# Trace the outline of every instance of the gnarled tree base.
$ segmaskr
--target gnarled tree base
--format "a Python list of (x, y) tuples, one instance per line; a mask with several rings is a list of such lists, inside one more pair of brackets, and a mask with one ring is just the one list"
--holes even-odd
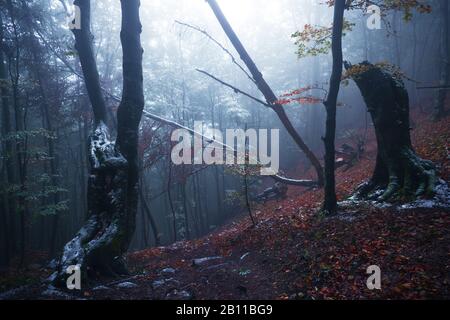
[(437, 179), (435, 167), (431, 161), (421, 159), (415, 152), (412, 146), (410, 136), (409, 107), (409, 97), (402, 81), (394, 75), (368, 62), (364, 62), (356, 66), (345, 64), (346, 69), (358, 86), (362, 94), (374, 124), (378, 147), (378, 151), (375, 169), (371, 180), (358, 187), (352, 198), (356, 200), (363, 200), (392, 201), (404, 199), (410, 200), (422, 196), (433, 197)]
[[(379, 165), (380, 169), (375, 171), (372, 178), (358, 187), (352, 198), (356, 200), (370, 200), (383, 201), (407, 199), (414, 199), (420, 196), (432, 197), (433, 196), (437, 179), (435, 168), (432, 162), (422, 159), (415, 154), (413, 150), (408, 148), (400, 152), (402, 156), (397, 161), (398, 166), (394, 166), (390, 171), (384, 164)], [(396, 171), (395, 167), (402, 168)]]
[(93, 275), (116, 276), (128, 273), (123, 255), (128, 246), (130, 217), (128, 217), (126, 205), (127, 201), (128, 169), (128, 162), (116, 149), (114, 144), (109, 139), (108, 128), (101, 122), (96, 128), (90, 139), (90, 149), (91, 173), (88, 184), (88, 203), (90, 208), (87, 221), (74, 238), (65, 245), (57, 270), (49, 279), (54, 285), (65, 286), (69, 275), (65, 272), (69, 266), (79, 265), (83, 275), (83, 279)]

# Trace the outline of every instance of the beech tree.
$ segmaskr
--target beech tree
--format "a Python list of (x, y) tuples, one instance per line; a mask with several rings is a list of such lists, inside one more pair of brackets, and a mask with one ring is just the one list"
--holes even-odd
[(374, 124), (377, 141), (378, 150), (375, 168), (371, 179), (359, 186), (353, 197), (355, 199), (371, 199), (380, 201), (397, 200), (403, 197), (408, 198), (413, 198), (424, 195), (429, 196), (433, 195), (437, 181), (436, 169), (433, 163), (417, 156), (412, 146), (410, 134), (410, 113), (409, 96), (401, 78), (397, 75), (369, 62), (364, 62), (354, 66), (346, 61), (345, 66), (351, 77), (356, 83), (362, 94)]
[(90, 27), (91, 21), (90, 0), (75, 0), (73, 4), (80, 8), (81, 18), (81, 28), (73, 31), (85, 81), (94, 116), (94, 127), (89, 144), (89, 156), (91, 168), (88, 186), (88, 217), (85, 224), (71, 241), (65, 245), (57, 270), (50, 279), (59, 284), (64, 281), (66, 269), (71, 265), (80, 265), (83, 271), (89, 275), (96, 274), (115, 275), (128, 273), (123, 255), (128, 249), (135, 227), (135, 220), (137, 209), (139, 172), (138, 151), (138, 139), (139, 127), (144, 105), (142, 60), (143, 50), (140, 42), (141, 26), (139, 14), (140, 0), (121, 0), (122, 19), (121, 38), (123, 54), (123, 87), (122, 98), (117, 113), (117, 138), (114, 143), (110, 138), (110, 131), (106, 124), (106, 108), (94, 54)]

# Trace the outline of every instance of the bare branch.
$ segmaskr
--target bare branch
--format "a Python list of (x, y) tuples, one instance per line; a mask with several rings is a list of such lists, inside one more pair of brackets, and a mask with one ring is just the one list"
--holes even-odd
[(299, 180), (287, 178), (279, 175), (273, 175), (275, 176), (271, 176), (271, 178), (278, 182), (285, 183), (283, 184), (289, 185), (307, 187), (317, 187), (318, 185), (317, 181), (309, 180)]
[(239, 64), (231, 52), (226, 48), (206, 31), (195, 26), (176, 20), (174, 22), (182, 26), (192, 29), (201, 33), (210, 40), (217, 45), (228, 55), (229, 55), (232, 61), (255, 85), (257, 83), (256, 82), (250, 74), (246, 71), (244, 67)]
[(225, 86), (229, 87), (237, 93), (239, 93), (263, 105), (267, 107), (272, 107), (269, 104), (243, 91), (224, 81), (219, 79), (216, 77), (205, 71), (198, 69), (195, 70), (209, 77)]

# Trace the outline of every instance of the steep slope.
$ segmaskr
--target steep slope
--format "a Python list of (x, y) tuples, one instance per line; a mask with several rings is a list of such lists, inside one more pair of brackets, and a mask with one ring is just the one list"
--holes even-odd
[[(407, 207), (395, 206), (383, 208), (366, 204), (342, 209), (338, 217), (326, 218), (317, 214), (322, 198), (322, 191), (306, 191), (299, 188), (292, 188), (286, 201), (271, 202), (254, 209), (259, 223), (254, 229), (245, 216), (201, 240), (179, 244), (166, 248), (152, 249), (130, 255), (130, 260), (137, 266), (142, 266), (148, 273), (144, 281), (152, 281), (165, 277), (156, 272), (168, 267), (176, 269), (172, 276), (180, 283), (175, 287), (199, 299), (218, 298), (277, 298), (281, 299), (298, 298), (312, 299), (331, 298), (388, 298), (392, 299), (415, 298), (450, 298), (450, 222), (448, 190), (441, 190), (440, 203), (423, 202)], [(413, 141), (418, 154), (439, 164), (440, 176), (448, 182), (450, 171), (449, 143), (450, 139), (450, 117), (436, 123), (429, 121), (427, 117), (415, 114), (414, 119)], [(342, 201), (362, 181), (368, 178), (372, 170), (376, 149), (373, 132), (369, 132), (365, 155), (361, 161), (347, 171), (339, 169), (337, 175), (339, 197)], [(382, 273), (382, 290), (369, 291), (366, 285), (366, 268), (371, 265), (379, 265)], [(152, 292), (159, 298), (169, 298), (173, 285)], [(192, 265), (195, 258), (221, 256), (202, 266)]]
[[(438, 201), (423, 201), (407, 206), (376, 206), (369, 204), (352, 205), (341, 209), (337, 217), (324, 217), (318, 214), (322, 198), (322, 191), (290, 187), (288, 199), (269, 202), (254, 209), (258, 224), (254, 228), (245, 214), (200, 240), (177, 243), (167, 247), (153, 248), (129, 254), (129, 263), (133, 267), (134, 275), (123, 279), (84, 284), (80, 293), (64, 293), (42, 285), (11, 293), (3, 298), (94, 299), (377, 299), (413, 299), (450, 298), (450, 204), (448, 191), (441, 187)], [(437, 123), (429, 121), (426, 116), (415, 115), (413, 133), (414, 145), (419, 155), (432, 160), (439, 165), (440, 176), (448, 183), (450, 176), (450, 116)], [(358, 184), (370, 176), (376, 152), (376, 145), (373, 134), (369, 129), (365, 153), (360, 162), (346, 171), (339, 169), (337, 175), (339, 199), (344, 200)], [(372, 264), (380, 267), (382, 276), (381, 290), (368, 290), (366, 268)]]

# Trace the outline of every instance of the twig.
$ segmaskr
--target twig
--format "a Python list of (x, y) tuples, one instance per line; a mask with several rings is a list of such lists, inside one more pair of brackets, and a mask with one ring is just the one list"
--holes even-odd
[(257, 83), (256, 82), (253, 78), (244, 68), (244, 67), (239, 64), (231, 52), (226, 48), (206, 31), (201, 29), (198, 27), (182, 22), (175, 20), (175, 23), (185, 27), (190, 28), (201, 33), (217, 45), (228, 55), (229, 55), (232, 61), (255, 85)]
[(263, 105), (267, 107), (272, 107), (269, 104), (243, 91), (224, 81), (219, 79), (218, 78), (203, 70), (197, 69), (195, 70), (209, 77), (225, 86), (229, 87), (237, 93), (239, 93)]

